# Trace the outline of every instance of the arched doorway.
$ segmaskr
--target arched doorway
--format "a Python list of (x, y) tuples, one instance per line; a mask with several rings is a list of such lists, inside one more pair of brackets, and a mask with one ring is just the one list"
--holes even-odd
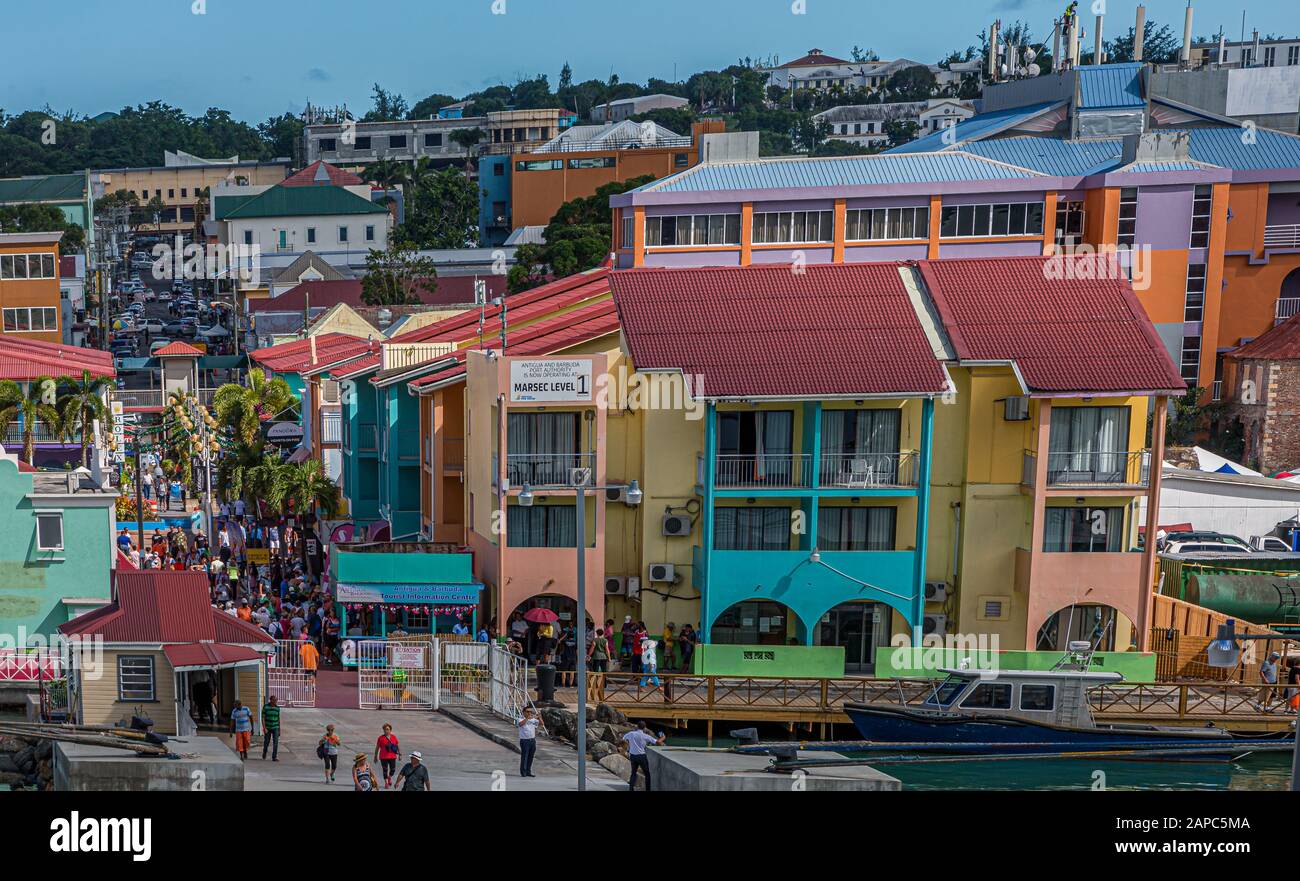
[[(530, 611), (538, 608), (547, 609), (555, 613), (558, 619), (557, 625), (572, 629), (576, 624), (577, 603), (573, 598), (557, 594), (539, 594), (527, 598), (519, 603), (506, 617), (506, 634), (522, 644), (527, 656), (532, 660), (537, 657), (539, 625), (525, 621), (524, 616)], [(587, 624), (594, 624), (589, 614), (584, 617)]]
[(806, 644), (806, 630), (804, 624), (790, 608), (782, 603), (770, 600), (754, 600), (735, 603), (718, 615), (711, 628), (709, 642), (736, 645), (771, 645)]
[(814, 627), (813, 644), (820, 646), (840, 646), (845, 649), (845, 674), (869, 674), (874, 672), (876, 651), (882, 646), (888, 646), (891, 638), (893, 609), (888, 604), (857, 600), (838, 604), (825, 612)]
[(1087, 642), (1100, 652), (1129, 651), (1135, 641), (1136, 632), (1132, 621), (1116, 608), (1103, 604), (1077, 604), (1065, 607), (1048, 617), (1040, 627), (1037, 636), (1036, 649), (1040, 651), (1065, 652), (1070, 642)]

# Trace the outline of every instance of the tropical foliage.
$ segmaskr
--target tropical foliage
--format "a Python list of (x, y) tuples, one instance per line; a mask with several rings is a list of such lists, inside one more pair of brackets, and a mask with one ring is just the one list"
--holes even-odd
[(57, 383), (52, 377), (42, 376), (27, 384), (26, 388), (11, 380), (0, 381), (0, 426), (7, 427), (16, 422), (20, 422), (23, 450), (22, 459), (31, 465), (34, 459), (35, 435), (38, 424), (42, 423), (60, 435), (60, 415), (57, 405)]
[(68, 438), (78, 438), (81, 445), (81, 466), (87, 466), (95, 420), (106, 423), (109, 412), (103, 394), (107, 380), (99, 377), (92, 377), (88, 371), (83, 371), (80, 378), (62, 377), (58, 383), (61, 392), (56, 404), (59, 415), (59, 426), (63, 435)]

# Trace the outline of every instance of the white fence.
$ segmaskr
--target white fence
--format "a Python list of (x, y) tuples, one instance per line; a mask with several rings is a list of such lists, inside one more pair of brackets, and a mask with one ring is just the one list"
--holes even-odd
[(440, 641), (440, 695), (444, 702), (485, 706), (496, 714), (513, 721), (520, 717), (524, 708), (529, 705), (527, 664), (524, 658), (510, 653), (495, 644), (471, 642)]
[(295, 640), (276, 640), (276, 651), (268, 656), (267, 680), (269, 694), (277, 697), (280, 706), (304, 707), (314, 707), (316, 703), (316, 670), (307, 668), (301, 649), (305, 643)]
[(412, 709), (437, 709), (439, 701), (439, 659), (437, 641), (379, 640), (361, 640), (357, 642), (358, 702), (360, 708), (393, 710)]

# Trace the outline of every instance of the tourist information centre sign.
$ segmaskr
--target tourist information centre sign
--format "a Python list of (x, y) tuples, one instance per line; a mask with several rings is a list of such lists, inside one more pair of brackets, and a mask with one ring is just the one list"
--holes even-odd
[(562, 359), (524, 360), (512, 360), (510, 367), (510, 401), (515, 402), (567, 402), (592, 400), (592, 362), (588, 359)]
[(473, 605), (478, 604), (482, 583), (353, 583), (341, 582), (336, 585), (336, 598), (341, 603), (376, 603), (396, 605)]

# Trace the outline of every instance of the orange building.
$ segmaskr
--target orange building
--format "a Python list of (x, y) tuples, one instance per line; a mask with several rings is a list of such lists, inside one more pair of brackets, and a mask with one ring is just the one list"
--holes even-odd
[(59, 249), (60, 232), (23, 232), (17, 233), (0, 233), (0, 306), (3, 310), (3, 333), (8, 335), (54, 343), (62, 342), (62, 319), (60, 298)]

